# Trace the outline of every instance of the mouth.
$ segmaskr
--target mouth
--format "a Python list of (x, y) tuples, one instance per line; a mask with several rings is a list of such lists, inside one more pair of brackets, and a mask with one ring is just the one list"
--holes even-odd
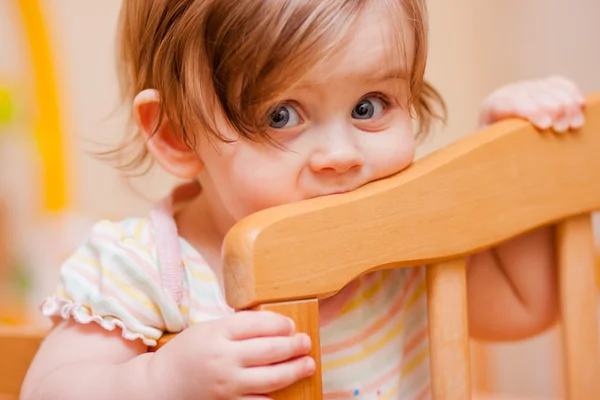
[(313, 196), (313, 198), (324, 197), (334, 195), (342, 194), (347, 193), (352, 191), (354, 189), (340, 189), (330, 192), (328, 192), (320, 194)]
[(330, 193), (326, 195), (330, 195), (341, 194), (347, 193), (351, 191), (350, 189), (341, 189), (343, 190), (338, 190)]

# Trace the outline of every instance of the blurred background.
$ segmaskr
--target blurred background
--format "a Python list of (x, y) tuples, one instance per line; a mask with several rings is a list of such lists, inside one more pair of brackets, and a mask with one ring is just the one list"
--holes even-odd
[[(128, 109), (120, 105), (114, 65), (115, 33), (120, 0), (0, 0), (0, 325), (39, 322), (35, 310), (43, 296), (53, 290), (61, 262), (80, 242), (92, 223), (99, 218), (116, 218), (145, 215), (153, 202), (168, 192), (174, 182), (157, 169), (142, 178), (126, 178), (92, 154), (121, 139), (127, 125)], [(600, 34), (600, 2), (596, 0), (487, 0), (430, 0), (431, 47), (427, 76), (448, 102), (450, 119), (447, 126), (439, 128), (421, 147), (419, 157), (476, 130), (479, 105), (486, 94), (501, 85), (517, 80), (537, 78), (559, 73), (574, 79), (586, 93), (600, 90), (600, 45), (596, 42)], [(503, 345), (476, 345), (473, 352), (475, 385), (481, 390), (553, 398), (561, 394), (559, 332), (553, 331), (531, 340)]]

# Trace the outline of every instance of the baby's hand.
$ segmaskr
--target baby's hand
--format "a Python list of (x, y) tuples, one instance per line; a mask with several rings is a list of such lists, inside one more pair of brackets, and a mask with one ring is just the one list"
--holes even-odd
[(528, 120), (538, 128), (543, 130), (551, 128), (557, 132), (565, 132), (570, 129), (577, 129), (582, 127), (584, 120), (582, 109), (585, 104), (585, 99), (575, 83), (563, 77), (554, 76), (541, 80), (519, 82), (502, 87), (491, 94), (484, 100), (480, 117), (480, 123), (485, 126), (505, 118), (518, 117)]
[(286, 387), (305, 377), (311, 376), (315, 369), (314, 360), (307, 355), (311, 347), (310, 338), (305, 334), (298, 334), (294, 332), (293, 322), (286, 317), (275, 313), (263, 311), (237, 313), (224, 319), (201, 323), (187, 329), (175, 337), (155, 354), (153, 376), (164, 377), (164, 385), (169, 398), (188, 399), (225, 400), (244, 399), (248, 400), (267, 399), (263, 395)]

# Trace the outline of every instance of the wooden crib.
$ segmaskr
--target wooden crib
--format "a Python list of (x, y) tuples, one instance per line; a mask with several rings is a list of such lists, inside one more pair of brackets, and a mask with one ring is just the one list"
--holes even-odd
[[(263, 309), (276, 311), (294, 319), (299, 330), (311, 336), (314, 345), (312, 355), (319, 365), (319, 317), (318, 300), (335, 293), (358, 276), (373, 270), (427, 265), (427, 280), (432, 391), (434, 399), (462, 400), (471, 398), (470, 356), (467, 320), (464, 257), (538, 227), (557, 225), (561, 317), (564, 339), (566, 397), (571, 400), (600, 399), (600, 373), (597, 318), (597, 293), (590, 212), (600, 209), (600, 93), (588, 96), (585, 127), (574, 133), (538, 132), (529, 123), (515, 119), (502, 121), (465, 138), (418, 161), (400, 174), (346, 194), (324, 197), (262, 211), (241, 221), (228, 233), (224, 246), (225, 283), (227, 300), (235, 309)], [(15, 332), (0, 337), (0, 393), (17, 393), (24, 373), (41, 338), (39, 334)], [(271, 395), (276, 400), (317, 400), (322, 398), (320, 367), (313, 377)]]

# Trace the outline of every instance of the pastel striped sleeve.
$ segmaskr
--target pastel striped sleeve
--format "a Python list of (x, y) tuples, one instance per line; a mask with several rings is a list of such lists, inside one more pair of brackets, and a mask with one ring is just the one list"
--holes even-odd
[(164, 332), (178, 332), (184, 329), (185, 323), (177, 304), (161, 285), (160, 272), (154, 245), (154, 238), (147, 219), (131, 219), (117, 223), (102, 221), (96, 224), (87, 238), (61, 268), (59, 284), (55, 294), (44, 301), (42, 305), (42, 313), (46, 316), (67, 319), (71, 318), (80, 323), (86, 324), (92, 322), (96, 323), (108, 330), (121, 329), (123, 338), (130, 340), (141, 339), (147, 346), (154, 346)]

